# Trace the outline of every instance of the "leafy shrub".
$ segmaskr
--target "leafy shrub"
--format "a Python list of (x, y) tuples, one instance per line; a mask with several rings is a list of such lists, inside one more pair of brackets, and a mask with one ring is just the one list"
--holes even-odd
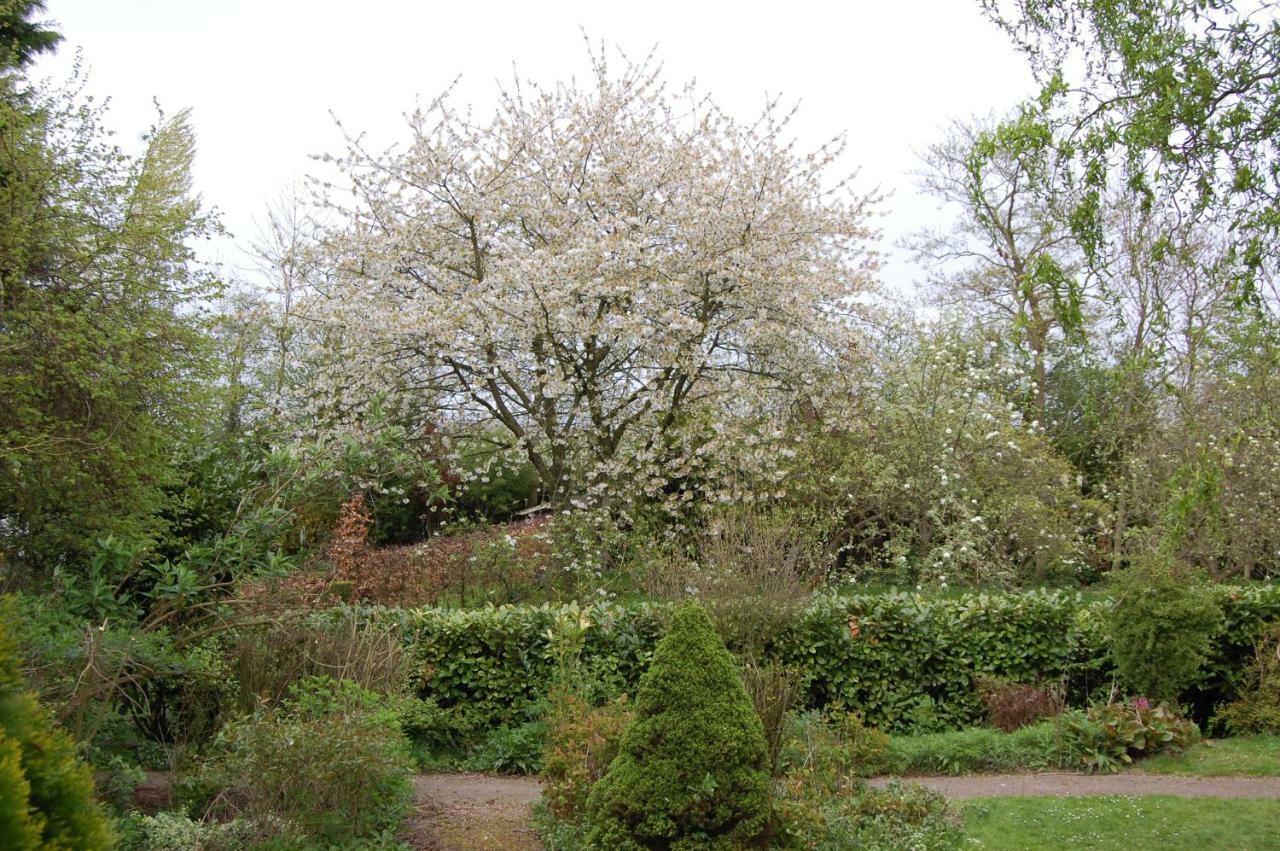
[(252, 842), (255, 832), (253, 825), (242, 819), (223, 822), (194, 820), (185, 814), (170, 812), (161, 812), (151, 816), (135, 813), (120, 821), (121, 840), (120, 851), (240, 851)]
[(833, 714), (830, 724), (836, 729), (841, 744), (854, 771), (860, 776), (871, 776), (881, 772), (889, 765), (891, 740), (887, 734), (873, 728), (866, 726), (860, 713), (844, 711)]
[(1246, 676), (1241, 696), (1220, 709), (1217, 718), (1230, 732), (1237, 735), (1258, 733), (1271, 734), (1280, 734), (1280, 624), (1273, 624), (1258, 640), (1255, 650), (1254, 666), (1246, 671)]
[(860, 713), (845, 710), (839, 707), (830, 707), (825, 711), (810, 711), (790, 714), (784, 727), (784, 741), (777, 766), (778, 774), (794, 773), (800, 766), (830, 782), (839, 778), (872, 776), (889, 769), (890, 736), (866, 725)]
[(749, 661), (742, 670), (743, 681), (754, 708), (762, 723), (769, 756), (770, 771), (776, 770), (783, 739), (786, 716), (799, 696), (799, 677), (794, 672), (775, 664), (763, 664)]
[(1008, 733), (990, 728), (972, 728), (964, 730), (915, 736), (893, 736), (885, 762), (893, 772), (905, 774), (960, 774), (1044, 769), (1061, 766), (1064, 762), (1056, 726), (1050, 721), (1025, 726)]
[[(849, 598), (830, 596), (817, 599), (781, 641), (779, 656), (784, 663), (806, 673), (809, 705), (841, 704), (858, 707), (872, 726), (891, 732), (920, 728), (947, 729), (974, 723), (985, 717), (984, 707), (972, 684), (977, 677), (997, 677), (1022, 681), (1069, 676), (1076, 666), (1075, 614), (1085, 603), (1078, 595), (1040, 591), (1021, 594), (971, 595), (955, 599), (932, 599), (919, 595), (895, 594)], [(1078, 649), (1090, 656), (1096, 649), (1086, 644)]]
[(552, 707), (547, 717), (547, 731), (542, 760), (543, 801), (556, 820), (579, 821), (585, 814), (588, 797), (593, 786), (602, 777), (619, 750), (623, 733), (632, 718), (631, 707), (625, 697), (596, 708), (569, 690), (560, 690), (553, 698)]
[(341, 607), (330, 612), (316, 613), (295, 612), (275, 616), (267, 628), (239, 630), (230, 637), (233, 674), (240, 687), (241, 711), (251, 712), (261, 704), (273, 706), (282, 702), (296, 683), (309, 676), (324, 675), (343, 681), (354, 682), (364, 689), (385, 694), (399, 693), (408, 685), (414, 660), (412, 646), (406, 646), (403, 630), (398, 623), (383, 623), (355, 608)]
[(493, 730), (482, 744), (477, 747), (465, 762), (469, 770), (493, 772), (503, 774), (534, 774), (542, 769), (542, 755), (546, 734), (546, 724), (541, 720), (532, 720), (519, 725), (502, 727)]
[(125, 813), (133, 808), (136, 788), (146, 779), (145, 771), (117, 755), (108, 760), (106, 766), (97, 771), (96, 787), (98, 795), (105, 805), (114, 813)]
[(864, 786), (832, 788), (810, 782), (809, 774), (802, 772), (782, 781), (775, 799), (775, 831), (773, 847), (783, 849), (835, 851), (852, 848), (891, 851), (902, 849), (948, 849), (960, 847), (963, 840), (960, 818), (950, 810), (944, 796), (915, 784), (893, 783), (881, 790)]
[(408, 748), (400, 729), (400, 717), (381, 697), (352, 684), (315, 677), (296, 686), (291, 697), (273, 712), (261, 712), (226, 726), (216, 738), (208, 761), (186, 785), (187, 796), (204, 805), (205, 815), (218, 818), (243, 817), (265, 836), (297, 833), (327, 842), (347, 842), (398, 826), (411, 800)]
[(0, 598), (0, 836), (16, 851), (41, 848), (84, 849), (88, 851), (111, 847), (114, 840), (106, 817), (94, 799), (93, 778), (87, 766), (78, 759), (74, 742), (52, 719), (27, 688), (21, 675), (17, 643), (10, 629), (14, 619), (11, 602)]
[(1146, 695), (1157, 701), (1175, 703), (1197, 679), (1210, 654), (1214, 635), (1220, 631), (1223, 618), (1221, 609), (1208, 588), (1175, 577), (1165, 570), (1154, 568), (1129, 568), (1117, 583), (1119, 594), (1113, 607), (1110, 650), (1120, 681), (1133, 693)]
[(1091, 771), (1114, 772), (1137, 759), (1163, 752), (1179, 753), (1200, 740), (1199, 730), (1193, 722), (1179, 717), (1165, 706), (1152, 704), (1145, 698), (1138, 698), (1126, 704), (1112, 703), (1093, 707), (1085, 713), (1075, 712), (1064, 713), (1059, 720), (1064, 752), (1071, 756), (1076, 766)]
[(603, 848), (666, 847), (672, 849), (716, 848), (737, 849), (757, 845), (765, 830), (769, 812), (767, 750), (760, 721), (751, 705), (735, 663), (702, 607), (692, 602), (676, 611), (670, 631), (659, 643), (637, 693), (635, 719), (626, 730), (618, 756), (590, 794), (588, 805), (592, 841)]
[(949, 810), (945, 797), (920, 785), (894, 783), (883, 789), (867, 788), (847, 805), (837, 802), (827, 819), (828, 841), (817, 847), (873, 849), (888, 851), (907, 848), (918, 849), (959, 848), (963, 840), (960, 818)]
[(1064, 710), (1064, 690), (1060, 685), (1054, 686), (1009, 682), (997, 679), (983, 679), (977, 684), (991, 724), (1002, 731), (1009, 732), (1045, 718), (1055, 717)]

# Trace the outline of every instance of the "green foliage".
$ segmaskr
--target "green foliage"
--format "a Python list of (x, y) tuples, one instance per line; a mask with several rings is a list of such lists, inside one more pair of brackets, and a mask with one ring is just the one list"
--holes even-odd
[(1086, 713), (1073, 711), (1060, 716), (1059, 725), (1063, 751), (1076, 768), (1082, 767), (1090, 771), (1115, 772), (1135, 759), (1165, 752), (1179, 753), (1200, 740), (1199, 730), (1193, 722), (1181, 718), (1164, 706), (1153, 706), (1144, 698), (1138, 698), (1128, 704), (1111, 703), (1093, 707)]
[[(1076, 162), (1061, 173), (1074, 200), (1077, 237), (1094, 256), (1099, 252), (1097, 231), (1099, 197), (1108, 185), (1122, 184), (1146, 206), (1174, 203), (1196, 215), (1210, 217), (1231, 240), (1234, 259), (1248, 274), (1276, 259), (1276, 234), (1280, 229), (1280, 186), (1274, 165), (1280, 152), (1280, 81), (1275, 72), (1280, 25), (1273, 2), (1250, 4), (1180, 0), (1153, 4), (1130, 0), (1018, 0), (1012, 3), (982, 0), (982, 6), (1026, 54), (1044, 87), (1038, 101), (1042, 108), (1051, 104), (1065, 120), (1053, 143)], [(1241, 276), (1244, 299), (1256, 298), (1256, 279), (1250, 274)], [(1068, 92), (1084, 94), (1076, 100)]]
[(783, 739), (776, 768), (779, 775), (786, 777), (801, 772), (827, 785), (837, 785), (845, 778), (873, 776), (893, 769), (890, 759), (890, 736), (866, 726), (860, 714), (833, 707), (828, 711), (811, 710), (788, 714), (783, 730)]
[(837, 570), (860, 581), (978, 587), (1041, 582), (1050, 577), (1074, 579), (1083, 568), (1086, 546), (1079, 532), (1091, 524), (1096, 507), (1078, 491), (1075, 471), (1012, 405), (1019, 400), (1019, 388), (1008, 388), (1009, 356), (1003, 349), (950, 329), (931, 329), (904, 345), (887, 350), (862, 382), (873, 389), (859, 392), (857, 415), (806, 435), (789, 467), (788, 494), (797, 514), (822, 531), (828, 552), (837, 555)]
[(1066, 766), (1070, 761), (1061, 749), (1057, 725), (1053, 722), (1042, 722), (1022, 727), (1010, 733), (984, 727), (924, 735), (892, 737), (886, 762), (893, 772), (905, 774), (960, 774), (984, 772), (1005, 772), (1048, 769)]
[(433, 700), (444, 710), (463, 709), (481, 727), (499, 726), (516, 722), (529, 705), (543, 700), (559, 670), (563, 653), (555, 628), (564, 614), (576, 625), (584, 617), (587, 624), (582, 638), (581, 678), (599, 684), (615, 694), (634, 686), (647, 666), (661, 627), (661, 611), (650, 606), (627, 607), (599, 604), (580, 610), (572, 606), (505, 606), (463, 611), (420, 610), (410, 613), (411, 629), (417, 648), (417, 659), (423, 680), (418, 696)]
[(407, 741), (401, 732), (399, 715), (380, 696), (325, 677), (301, 682), (285, 704), (272, 713), (262, 712), (227, 725), (215, 739), (206, 762), (186, 784), (185, 796), (212, 817), (245, 817), (260, 836), (304, 836), (323, 843), (343, 843), (373, 836), (398, 825), (407, 810), (412, 795)]
[[(967, 594), (949, 598), (901, 594), (819, 597), (786, 631), (768, 658), (789, 668), (807, 686), (800, 700), (806, 706), (840, 705), (859, 708), (869, 725), (893, 733), (917, 727), (927, 703), (935, 728), (957, 728), (985, 722), (988, 713), (975, 682), (986, 676), (1016, 681), (1066, 681), (1068, 699), (1078, 706), (1113, 683), (1108, 634), (1113, 620), (1110, 600), (1060, 592), (1037, 591), (1007, 594)], [(466, 714), (477, 731), (524, 721), (527, 707), (549, 695), (557, 673), (556, 619), (585, 620), (580, 663), (586, 680), (598, 684), (602, 698), (633, 690), (646, 666), (665, 616), (661, 606), (599, 604), (590, 607), (510, 606), (463, 611), (415, 610), (404, 614), (423, 678), (417, 695), (435, 702), (445, 712)], [(1187, 697), (1206, 708), (1234, 697), (1229, 686), (1252, 661), (1259, 624), (1280, 618), (1280, 586), (1220, 586), (1209, 591), (1224, 616), (1211, 638), (1208, 662)]]
[(1111, 614), (1110, 650), (1120, 682), (1132, 693), (1144, 695), (1156, 701), (1176, 703), (1187, 689), (1195, 684), (1212, 650), (1214, 636), (1221, 631), (1223, 618), (1222, 610), (1210, 589), (1194, 582), (1177, 578), (1165, 570), (1132, 568), (1117, 579), (1118, 596)]
[(969, 595), (956, 599), (932, 599), (917, 595), (890, 595), (854, 598), (820, 597), (785, 638), (779, 651), (783, 662), (808, 674), (810, 704), (821, 705), (833, 702), (860, 708), (869, 724), (891, 732), (918, 726), (923, 697), (929, 698), (935, 723), (945, 729), (975, 722), (986, 715), (973, 681), (980, 676), (1032, 681), (1038, 677), (1055, 678), (1075, 671), (1075, 614), (1084, 604), (1081, 598), (1060, 592), (1032, 592), (1014, 595)]
[(593, 842), (602, 847), (635, 849), (658, 846), (675, 849), (714, 848), (737, 849), (760, 844), (769, 815), (767, 750), (761, 725), (744, 688), (736, 666), (700, 605), (690, 603), (677, 610), (670, 630), (655, 649), (653, 660), (638, 688), (634, 720), (627, 728), (618, 755), (592, 791), (588, 802)]
[(149, 816), (134, 812), (120, 822), (121, 842), (120, 851), (239, 851), (252, 845), (255, 835), (254, 826), (244, 819), (234, 819), (227, 822), (197, 821), (181, 813), (162, 812)]
[(1272, 624), (1259, 638), (1255, 649), (1254, 664), (1246, 669), (1240, 696), (1220, 708), (1215, 720), (1233, 734), (1280, 734), (1280, 624)]
[(936, 851), (961, 847), (963, 837), (958, 816), (949, 810), (946, 798), (919, 785), (894, 783), (883, 789), (863, 787), (848, 794), (807, 793), (803, 787), (788, 787), (776, 803), (778, 824), (774, 847), (782, 849), (834, 851), (851, 848), (893, 851), (906, 848)]
[(108, 821), (94, 798), (93, 778), (87, 766), (79, 760), (72, 739), (56, 725), (26, 686), (19, 674), (18, 648), (10, 626), (14, 618), (12, 606), (7, 600), (0, 600), (0, 832), (16, 849), (63, 848), (73, 851), (99, 851), (113, 847), (114, 839)]
[(500, 727), (491, 731), (483, 743), (473, 750), (465, 762), (465, 767), (469, 770), (507, 774), (533, 774), (543, 770), (542, 756), (546, 734), (546, 723), (540, 720), (532, 720), (516, 726)]
[(588, 797), (593, 786), (603, 775), (618, 753), (623, 733), (634, 715), (625, 697), (597, 708), (570, 691), (561, 688), (553, 696), (551, 708), (546, 718), (547, 730), (540, 778), (543, 785), (543, 799), (549, 811), (556, 819), (573, 822), (581, 821), (585, 817)]
[(45, 22), (31, 21), (35, 14), (45, 9), (45, 0), (5, 0), (0, 6), (0, 66), (6, 69), (26, 66), (42, 53), (51, 51), (63, 38)]
[(875, 849), (879, 851), (894, 851), (905, 848), (922, 849), (949, 849), (962, 847), (962, 835), (960, 818), (949, 810), (945, 796), (915, 784), (894, 783), (884, 789), (866, 788), (856, 797), (848, 801), (833, 801), (826, 814), (826, 837), (817, 844), (800, 846), (834, 850), (846, 848)]
[(13, 569), (33, 574), (82, 558), (96, 540), (111, 534), (142, 546), (153, 545), (164, 534), (163, 503), (175, 449), (207, 413), (212, 365), (203, 312), (188, 307), (215, 294), (217, 284), (194, 262), (191, 244), (214, 228), (194, 200), (189, 179), (195, 141), (185, 112), (157, 121), (140, 156), (125, 153), (110, 140), (103, 108), (81, 98), (74, 80), (65, 91), (22, 88), (22, 80), (7, 75), (0, 83), (0, 141), (7, 152), (0, 187), (0, 387), (0, 512), (8, 529), (0, 543)]

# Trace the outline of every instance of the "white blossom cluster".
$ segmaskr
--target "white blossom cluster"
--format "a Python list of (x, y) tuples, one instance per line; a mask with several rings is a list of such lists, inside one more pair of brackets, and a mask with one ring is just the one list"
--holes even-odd
[(736, 123), (690, 86), (669, 90), (652, 62), (629, 63), (616, 75), (598, 55), (590, 85), (539, 86), (520, 80), (502, 94), (495, 116), (482, 123), (453, 107), (447, 94), (410, 116), (411, 142), (383, 154), (368, 153), (356, 138), (335, 162), (352, 183), (353, 200), (339, 205), (343, 223), (329, 232), (316, 265), (325, 269), (322, 284), (302, 308), (324, 350), (312, 405), (339, 409), (362, 398), (404, 397), (447, 433), (483, 430), (497, 446), (532, 463), (548, 496), (557, 503), (607, 504), (637, 495), (659, 496), (674, 508), (695, 500), (738, 499), (746, 481), (753, 496), (779, 491), (777, 453), (788, 451), (779, 422), (825, 358), (847, 352), (853, 343), (852, 298), (873, 286), (869, 200), (829, 177), (840, 143), (803, 153), (788, 137), (789, 116), (772, 103), (751, 124)]

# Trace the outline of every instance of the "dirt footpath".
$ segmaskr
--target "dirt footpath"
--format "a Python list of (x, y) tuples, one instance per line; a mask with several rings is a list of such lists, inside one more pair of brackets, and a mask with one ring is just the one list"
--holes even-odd
[[(1045, 773), (1041, 774), (1010, 774), (906, 777), (904, 781), (924, 785), (954, 799), (1008, 796), (1044, 795), (1057, 796), (1112, 795), (1166, 795), (1184, 797), (1241, 798), (1280, 798), (1280, 777), (1194, 777), (1127, 773), (1111, 775), (1087, 775), (1068, 773)], [(882, 787), (890, 782), (890, 778), (874, 778), (869, 783)]]
[(537, 779), (473, 774), (415, 775), (415, 813), (406, 822), (402, 838), (415, 848), (431, 851), (509, 851), (513, 849), (530, 849), (540, 851), (541, 845), (530, 823), (533, 806), (542, 794)]

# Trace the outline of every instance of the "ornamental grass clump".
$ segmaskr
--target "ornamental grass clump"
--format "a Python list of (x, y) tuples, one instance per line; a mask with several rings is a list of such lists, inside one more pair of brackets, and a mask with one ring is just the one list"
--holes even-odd
[(717, 634), (704, 608), (691, 602), (676, 611), (670, 631), (657, 645), (649, 670), (641, 680), (635, 704), (635, 719), (625, 732), (619, 753), (590, 794), (588, 806), (592, 847), (615, 849), (664, 848), (674, 850), (758, 848), (763, 842), (770, 811), (768, 756), (762, 725), (750, 701), (733, 658)]

